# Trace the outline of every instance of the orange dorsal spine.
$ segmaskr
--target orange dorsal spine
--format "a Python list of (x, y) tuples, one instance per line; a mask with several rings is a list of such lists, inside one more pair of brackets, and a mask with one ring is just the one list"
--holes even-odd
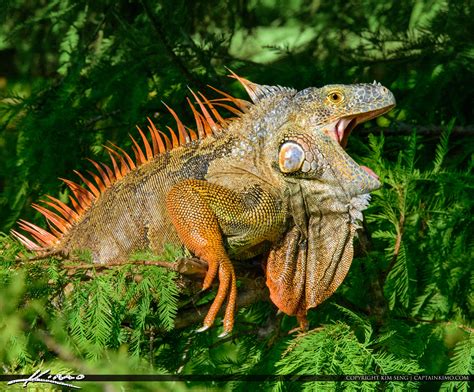
[[(41, 228), (27, 221), (19, 220), (18, 225), (24, 234), (12, 229), (11, 234), (31, 251), (44, 252), (51, 250), (55, 246), (74, 224), (78, 222), (84, 214), (101, 195), (116, 182), (138, 167), (150, 162), (157, 156), (195, 141), (220, 133), (229, 122), (230, 118), (224, 119), (215, 107), (220, 107), (225, 109), (233, 115), (240, 116), (249, 107), (249, 102), (236, 98), (215, 88), (210, 87), (223, 97), (209, 100), (201, 93), (196, 94), (190, 90), (198, 109), (193, 104), (190, 99), (186, 98), (191, 109), (196, 123), (196, 130), (185, 127), (174, 110), (164, 104), (175, 120), (177, 125), (177, 131), (167, 126), (170, 137), (156, 127), (149, 117), (147, 127), (151, 140), (151, 144), (141, 128), (136, 126), (141, 139), (141, 143), (131, 136), (134, 159), (123, 149), (110, 142), (105, 146), (110, 158), (111, 166), (88, 159), (95, 168), (95, 171), (86, 170), (90, 178), (75, 170), (74, 171), (84, 185), (80, 185), (74, 181), (60, 178), (69, 188), (71, 192), (69, 198), (71, 202), (70, 206), (56, 198), (46, 195), (48, 199), (41, 202), (45, 205), (31, 205), (47, 219), (50, 231)], [(29, 239), (25, 234), (33, 237)]]

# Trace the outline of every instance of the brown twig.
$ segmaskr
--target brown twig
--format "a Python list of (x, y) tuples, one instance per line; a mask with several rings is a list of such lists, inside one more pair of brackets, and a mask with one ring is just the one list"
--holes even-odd
[(398, 257), (400, 250), (403, 235), (404, 229), (404, 224), (405, 216), (403, 212), (401, 212), (399, 220), (396, 228), (397, 232), (396, 240), (395, 242), (393, 255), (389, 265), (385, 272), (382, 274), (381, 281), (383, 282), (382, 286), (383, 286), (388, 275), (394, 266), (398, 258)]
[[(53, 352), (62, 360), (67, 363), (67, 365), (72, 367), (78, 370), (84, 374), (93, 374), (95, 373), (94, 369), (90, 367), (83, 361), (78, 358), (66, 347), (62, 345), (58, 342), (50, 335), (45, 331), (41, 330), (37, 330), (35, 334), (46, 346), (49, 350)], [(104, 390), (111, 391), (115, 391), (114, 386), (107, 382), (104, 386)]]
[[(131, 266), (140, 265), (157, 266), (173, 270), (181, 274), (191, 276), (191, 275), (204, 276), (208, 266), (199, 259), (190, 257), (188, 258), (181, 258), (173, 262), (154, 260), (139, 260), (113, 261), (106, 263), (108, 264), (87, 263), (83, 263), (68, 259), (61, 260), (61, 268), (67, 270), (79, 270), (83, 269), (88, 270), (96, 270), (112, 269), (119, 266)], [(20, 259), (20, 264), (42, 261), (46, 256), (25, 259)], [(48, 264), (42, 267), (47, 268)]]
[[(84, 121), (83, 126), (87, 128), (100, 121), (108, 118), (112, 118), (117, 114), (121, 112), (121, 111), (122, 110), (118, 109), (110, 112), (97, 115)], [(114, 124), (115, 126), (116, 128), (116, 124)]]

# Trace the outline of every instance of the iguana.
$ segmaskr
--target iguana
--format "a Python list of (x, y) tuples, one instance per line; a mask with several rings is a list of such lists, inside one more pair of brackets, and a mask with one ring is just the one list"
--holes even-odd
[[(169, 137), (149, 121), (150, 143), (139, 127), (142, 146), (132, 137), (135, 159), (114, 144), (107, 146), (112, 167), (90, 160), (96, 170), (87, 177), (76, 171), (85, 186), (63, 179), (72, 192), (70, 206), (51, 196), (42, 205), (32, 204), (49, 222), (50, 232), (21, 219), (18, 226), (28, 233), (12, 232), (28, 249), (42, 255), (56, 255), (66, 257), (76, 250), (89, 249), (96, 264), (126, 259), (137, 250), (150, 249), (158, 254), (166, 243), (183, 245), (208, 265), (202, 289), (209, 289), (217, 274), (219, 279), (218, 291), (200, 330), (209, 328), (227, 297), (224, 320), (224, 335), (232, 330), (237, 292), (236, 278), (231, 259), (247, 259), (262, 254), (267, 258), (266, 269), (267, 282), (273, 302), (287, 314), (297, 315), (303, 324), (306, 310), (317, 305), (334, 292), (345, 276), (352, 260), (352, 242), (361, 212), (368, 204), (369, 192), (380, 186), (377, 176), (369, 169), (359, 166), (343, 151), (349, 134), (356, 125), (386, 112), (396, 104), (393, 94), (380, 84), (328, 85), (321, 88), (308, 88), (301, 91), (286, 87), (259, 85), (233, 74), (249, 94), (252, 104), (216, 89), (222, 97), (212, 100), (191, 91), (196, 107), (188, 100), (196, 122), (196, 131), (186, 128), (172, 109), (168, 108), (177, 122), (177, 131), (169, 130)], [(216, 108), (224, 108), (238, 117), (224, 119)]]

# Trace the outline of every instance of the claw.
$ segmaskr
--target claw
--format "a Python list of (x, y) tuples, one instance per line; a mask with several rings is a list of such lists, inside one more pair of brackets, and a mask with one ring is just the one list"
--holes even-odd
[(230, 333), (230, 332), (225, 330), (217, 336), (219, 337), (217, 338), (223, 338), (229, 335)]
[(209, 326), (205, 325), (203, 326), (200, 328), (199, 328), (195, 331), (196, 333), (200, 333), (205, 331), (209, 329)]

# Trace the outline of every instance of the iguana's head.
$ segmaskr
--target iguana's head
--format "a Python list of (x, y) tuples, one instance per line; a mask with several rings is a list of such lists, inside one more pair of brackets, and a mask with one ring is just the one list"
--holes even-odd
[(323, 124), (326, 134), (345, 147), (350, 133), (356, 125), (385, 113), (395, 106), (395, 99), (392, 93), (385, 87), (375, 81), (371, 84), (362, 84), (344, 85), (338, 84), (328, 85), (321, 88), (308, 88), (297, 93), (293, 99), (294, 104), (300, 108), (295, 113), (295, 122), (306, 128), (314, 128)]
[[(358, 165), (344, 150), (349, 134), (356, 125), (385, 113), (396, 105), (393, 94), (379, 83), (371, 84), (337, 85), (328, 85), (321, 88), (309, 88), (295, 93), (290, 97), (286, 96), (282, 101), (282, 107), (289, 108), (283, 116), (285, 122), (276, 126), (267, 139), (264, 154), (267, 162), (273, 160), (272, 166), (279, 171), (284, 178), (292, 181), (297, 179), (306, 180), (313, 180), (320, 190), (323, 185), (331, 186), (335, 195), (341, 191), (349, 197), (366, 194), (380, 186), (377, 176), (369, 169)], [(278, 113), (278, 109), (273, 109), (270, 113)]]
[[(369, 169), (358, 165), (344, 150), (349, 134), (356, 125), (385, 113), (395, 106), (394, 95), (380, 83), (344, 85), (339, 84), (329, 85), (319, 88), (307, 88), (299, 92), (287, 87), (259, 85), (236, 76), (246, 89), (255, 104), (250, 106), (249, 113), (236, 123), (232, 131), (239, 134), (239, 142), (232, 151), (232, 167), (238, 166), (250, 171), (261, 177), (275, 178), (277, 182), (294, 183), (299, 180), (312, 181), (318, 191), (331, 188), (332, 196), (341, 195), (343, 200), (366, 194), (380, 186), (377, 176)], [(221, 170), (224, 164), (220, 161), (217, 170)], [(281, 184), (275, 186), (281, 189)]]

